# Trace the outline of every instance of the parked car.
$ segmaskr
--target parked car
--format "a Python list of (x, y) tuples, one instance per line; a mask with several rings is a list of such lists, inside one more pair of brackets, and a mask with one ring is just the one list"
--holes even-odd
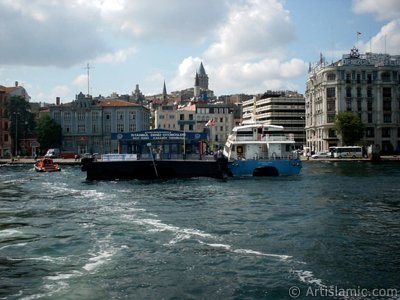
[(316, 159), (330, 158), (331, 156), (330, 152), (317, 152), (317, 153), (312, 155), (311, 158)]

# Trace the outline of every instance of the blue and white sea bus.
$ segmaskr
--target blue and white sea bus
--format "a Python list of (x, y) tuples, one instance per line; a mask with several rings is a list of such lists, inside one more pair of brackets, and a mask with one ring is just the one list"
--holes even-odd
[(228, 167), (233, 177), (250, 176), (269, 176), (298, 175), (302, 167), (302, 164), (297, 153), (294, 148), (295, 143), (293, 134), (285, 134), (283, 126), (271, 125), (258, 122), (252, 121), (243, 122), (242, 125), (234, 127), (224, 147), (223, 153), (228, 159)]

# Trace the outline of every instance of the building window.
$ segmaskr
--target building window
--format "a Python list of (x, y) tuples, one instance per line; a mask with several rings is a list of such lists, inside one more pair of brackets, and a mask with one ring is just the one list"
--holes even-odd
[(386, 111), (391, 111), (391, 100), (385, 100), (384, 98), (383, 103), (383, 110)]
[(65, 112), (64, 115), (64, 121), (70, 121), (71, 119), (71, 113), (69, 112)]
[(382, 137), (390, 137), (390, 128), (382, 128)]
[(83, 124), (78, 124), (78, 133), (85, 133), (85, 125)]
[(135, 132), (136, 130), (136, 123), (130, 123), (129, 126), (129, 131), (131, 132)]
[(330, 81), (335, 81), (336, 79), (336, 75), (333, 73), (329, 73), (327, 76), (327, 80)]
[(357, 87), (357, 97), (362, 97), (361, 88), (359, 87)]
[(373, 88), (369, 87), (367, 89), (367, 96), (368, 98), (372, 98), (372, 89)]
[(191, 123), (189, 126), (189, 131), (193, 131), (193, 125)]
[(124, 115), (123, 112), (118, 112), (118, 120), (123, 120), (124, 119)]
[(111, 118), (110, 114), (107, 113), (105, 116), (106, 121), (107, 120), (110, 120)]
[(390, 98), (391, 96), (391, 88), (389, 87), (384, 87), (382, 90), (383, 98)]
[(350, 83), (351, 81), (351, 74), (350, 73), (346, 73), (346, 83)]
[(336, 135), (336, 131), (333, 129), (329, 129), (328, 132), (328, 137), (331, 138), (336, 138), (337, 136)]
[(352, 109), (351, 104), (351, 100), (346, 100), (346, 109), (347, 111), (351, 111)]
[(371, 138), (375, 137), (374, 136), (375, 130), (373, 127), (367, 127), (366, 130), (366, 137)]
[(326, 89), (327, 98), (334, 98), (335, 96), (335, 89), (334, 87), (330, 87)]
[(136, 118), (136, 112), (135, 111), (131, 111), (130, 113), (129, 111), (129, 120), (135, 120)]
[(92, 127), (92, 132), (94, 133), (98, 133), (99, 129), (98, 131), (98, 127), (97, 124), (93, 124)]
[(368, 73), (370, 74), (367, 74), (367, 83), (370, 84), (372, 83), (372, 74)]
[(117, 132), (124, 132), (124, 125), (119, 123), (118, 125), (117, 123)]
[(105, 124), (104, 127), (104, 131), (108, 133), (112, 132), (111, 131), (111, 124), (107, 123), (109, 124)]
[(391, 77), (389, 72), (384, 72), (383, 74), (382, 72), (381, 78), (383, 82), (390, 82), (391, 78), (389, 77)]
[(361, 100), (357, 100), (357, 110), (360, 111), (361, 111), (362, 107), (362, 103)]
[(83, 112), (78, 112), (77, 117), (78, 120), (80, 121), (84, 121), (85, 119), (85, 113)]
[(184, 114), (180, 114), (180, 120), (184, 120), (185, 118), (184, 119)]
[(96, 112), (92, 112), (92, 121), (97, 121), (99, 118), (99, 112), (95, 111)]
[(182, 123), (180, 126), (180, 131), (184, 131), (184, 125)]
[(383, 117), (384, 123), (391, 123), (391, 114), (384, 114)]
[(351, 87), (347, 87), (346, 90), (346, 97), (352, 97)]
[(369, 112), (368, 115), (367, 123), (368, 121), (368, 123), (372, 123), (373, 121), (372, 113)]
[(361, 83), (361, 74), (357, 73), (356, 77), (356, 81), (357, 83)]
[(368, 111), (372, 111), (372, 100), (368, 100), (367, 103), (367, 109)]
[(335, 118), (335, 114), (328, 114), (327, 117), (327, 122), (329, 123), (333, 123)]
[(189, 114), (189, 120), (193, 120), (193, 114)]

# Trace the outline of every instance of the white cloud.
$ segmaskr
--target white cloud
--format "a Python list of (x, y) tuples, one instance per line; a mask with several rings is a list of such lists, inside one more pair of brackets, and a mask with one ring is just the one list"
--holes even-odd
[(46, 66), (56, 66), (67, 67), (105, 52), (107, 47), (99, 34), (98, 28), (102, 21), (97, 17), (98, 12), (92, 8), (76, 7), (76, 3), (72, 1), (53, 1), (35, 0), (31, 1), (17, 0), (1, 0), (0, 5), (0, 32), (1, 40), (0, 55), (3, 64)]
[[(251, 93), (262, 92), (269, 89), (297, 89), (301, 88), (293, 82), (306, 75), (308, 64), (297, 58), (288, 59), (286, 55), (288, 46), (295, 38), (295, 29), (289, 14), (277, 0), (248, 0), (232, 6), (227, 19), (215, 32), (215, 42), (203, 54), (203, 63), (210, 78), (210, 88), (219, 93), (240, 92)], [(200, 58), (187, 57), (183, 60), (179, 67), (178, 73), (172, 82), (175, 86), (193, 86), (195, 73), (200, 64)]]
[(81, 88), (86, 86), (87, 88), (87, 81), (88, 79), (87, 74), (81, 74), (75, 78), (72, 83), (74, 86), (81, 87)]
[(132, 47), (132, 48), (118, 50), (112, 53), (108, 53), (100, 56), (94, 60), (98, 63), (121, 63), (126, 61), (131, 55), (136, 53), (137, 49)]
[(398, 53), (400, 46), (400, 19), (396, 19), (383, 26), (379, 32), (375, 36), (371, 38), (371, 40), (364, 43), (360, 43), (360, 48), (364, 52), (385, 53), (389, 53), (394, 55), (398, 55)]
[(365, 13), (369, 13), (374, 15), (380, 20), (389, 20), (395, 18), (400, 18), (400, 1), (396, 0), (378, 0), (380, 1), (372, 0), (353, 0), (353, 8), (354, 12), (360, 14)]

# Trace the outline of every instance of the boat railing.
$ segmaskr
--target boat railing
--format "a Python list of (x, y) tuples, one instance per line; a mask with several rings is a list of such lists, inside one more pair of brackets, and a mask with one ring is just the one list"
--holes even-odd
[(163, 153), (153, 153), (155, 154), (147, 153), (143, 153), (141, 154), (102, 154), (100, 160), (103, 161), (122, 161), (145, 160), (152, 160), (154, 157), (154, 160), (180, 160), (184, 159), (189, 160), (214, 160), (217, 158), (213, 155), (202, 154), (196, 153), (183, 153), (179, 154)]
[(238, 134), (233, 134), (228, 137), (229, 140), (236, 141), (294, 141), (294, 135), (292, 134), (263, 134), (265, 135), (257, 134), (256, 136), (252, 134), (244, 134), (236, 135)]

